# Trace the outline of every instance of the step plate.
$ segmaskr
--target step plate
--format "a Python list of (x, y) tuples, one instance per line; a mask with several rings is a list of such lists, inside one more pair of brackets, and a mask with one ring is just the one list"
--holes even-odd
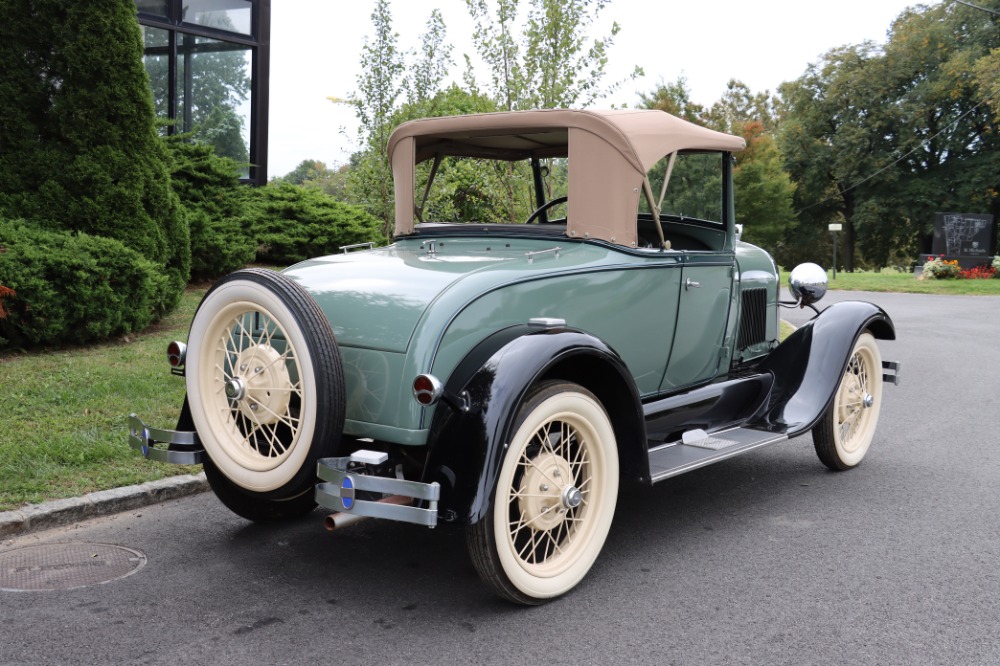
[(714, 433), (705, 440), (701, 440), (693, 444), (672, 443), (650, 450), (649, 459), (651, 479), (653, 483), (738, 455), (769, 444), (787, 440), (787, 435), (745, 428), (736, 428)]

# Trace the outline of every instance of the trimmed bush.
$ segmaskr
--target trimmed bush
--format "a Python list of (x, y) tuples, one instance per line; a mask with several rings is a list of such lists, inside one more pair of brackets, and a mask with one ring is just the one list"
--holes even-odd
[(19, 218), (36, 227), (117, 239), (164, 269), (154, 301), (160, 314), (175, 306), (188, 279), (190, 263), (188, 228), (170, 184), (165, 151), (157, 136), (152, 99), (143, 62), (143, 47), (134, 0), (90, 0), (84, 3), (61, 0), (6, 0), (0, 30), (0, 138), (0, 214), (9, 219)]
[(1, 304), (6, 316), (0, 317), (0, 347), (31, 347), (69, 342), (84, 343), (144, 328), (150, 324), (156, 312), (162, 312), (166, 304), (157, 300), (169, 291), (166, 286), (170, 279), (158, 265), (116, 240), (83, 234), (44, 230), (27, 226), (21, 221), (0, 221), (0, 285), (7, 288)]
[(286, 265), (314, 257), (338, 252), (341, 246), (367, 242), (383, 244), (386, 240), (381, 231), (381, 222), (360, 207), (341, 202), (315, 189), (285, 184), (273, 184), (259, 188), (244, 188), (244, 196), (251, 227), (258, 246), (258, 261)]
[(257, 246), (250, 231), (241, 185), (237, 176), (239, 166), (234, 160), (218, 156), (211, 145), (189, 141), (188, 135), (175, 135), (164, 139), (171, 158), (171, 182), (185, 212), (190, 229), (191, 257), (191, 277), (199, 279), (216, 278), (243, 267), (254, 260)]

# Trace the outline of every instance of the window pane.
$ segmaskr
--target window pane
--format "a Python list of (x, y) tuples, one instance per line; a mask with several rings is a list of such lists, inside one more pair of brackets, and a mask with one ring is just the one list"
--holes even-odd
[[(680, 153), (676, 161), (661, 208), (661, 214), (679, 216), (717, 222), (721, 222), (723, 218), (723, 202), (722, 161), (719, 153)], [(655, 196), (658, 197), (665, 172), (666, 158), (648, 172)], [(648, 211), (643, 198), (641, 198), (642, 209)]]
[[(144, 62), (148, 75), (153, 96), (155, 111), (158, 118), (165, 119), (169, 117), (169, 66), (168, 31), (146, 26), (141, 26), (144, 44)], [(160, 132), (165, 132), (165, 126)]]
[(188, 35), (177, 35), (180, 40), (178, 70), (178, 116), (184, 131), (193, 132), (196, 139), (213, 145), (219, 155), (232, 158), (242, 166), (249, 162), (250, 94), (250, 80), (252, 48), (223, 41)]
[(185, 22), (247, 35), (252, 35), (252, 7), (251, 0), (184, 0), (182, 17)]
[(137, 10), (141, 13), (167, 18), (168, 14), (168, 0), (136, 0)]

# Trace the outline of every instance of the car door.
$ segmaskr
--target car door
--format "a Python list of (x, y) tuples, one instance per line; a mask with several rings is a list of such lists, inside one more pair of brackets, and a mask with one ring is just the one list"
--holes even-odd
[(660, 388), (660, 392), (668, 392), (714, 379), (724, 361), (728, 363), (725, 335), (728, 321), (733, 283), (733, 261), (731, 253), (699, 253), (687, 257), (682, 270), (676, 325), (670, 355)]

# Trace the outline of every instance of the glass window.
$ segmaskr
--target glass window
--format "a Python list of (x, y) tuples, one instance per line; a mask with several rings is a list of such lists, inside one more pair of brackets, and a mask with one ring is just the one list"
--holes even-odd
[(168, 17), (168, 0), (136, 0), (136, 4), (138, 12), (151, 15), (165, 18)]
[[(722, 223), (723, 218), (723, 165), (720, 153), (680, 153), (677, 158), (661, 205), (661, 215), (683, 217)], [(659, 197), (669, 158), (664, 158), (648, 172), (649, 177), (655, 199)], [(640, 212), (650, 212), (644, 197), (640, 198)]]
[(249, 161), (250, 127), (250, 104), (252, 48), (223, 41), (189, 35), (178, 35), (179, 40), (177, 71), (178, 104), (177, 117), (182, 120), (183, 131), (194, 133), (195, 139), (212, 144), (216, 149), (217, 154), (231, 158), (245, 166)]
[[(169, 117), (169, 35), (167, 30), (141, 26), (144, 44), (144, 62), (147, 72), (153, 96), (155, 110), (157, 117), (165, 119)], [(160, 131), (166, 131), (164, 126)]]
[(252, 35), (252, 0), (184, 0), (182, 13), (183, 21), (207, 27), (248, 35)]

